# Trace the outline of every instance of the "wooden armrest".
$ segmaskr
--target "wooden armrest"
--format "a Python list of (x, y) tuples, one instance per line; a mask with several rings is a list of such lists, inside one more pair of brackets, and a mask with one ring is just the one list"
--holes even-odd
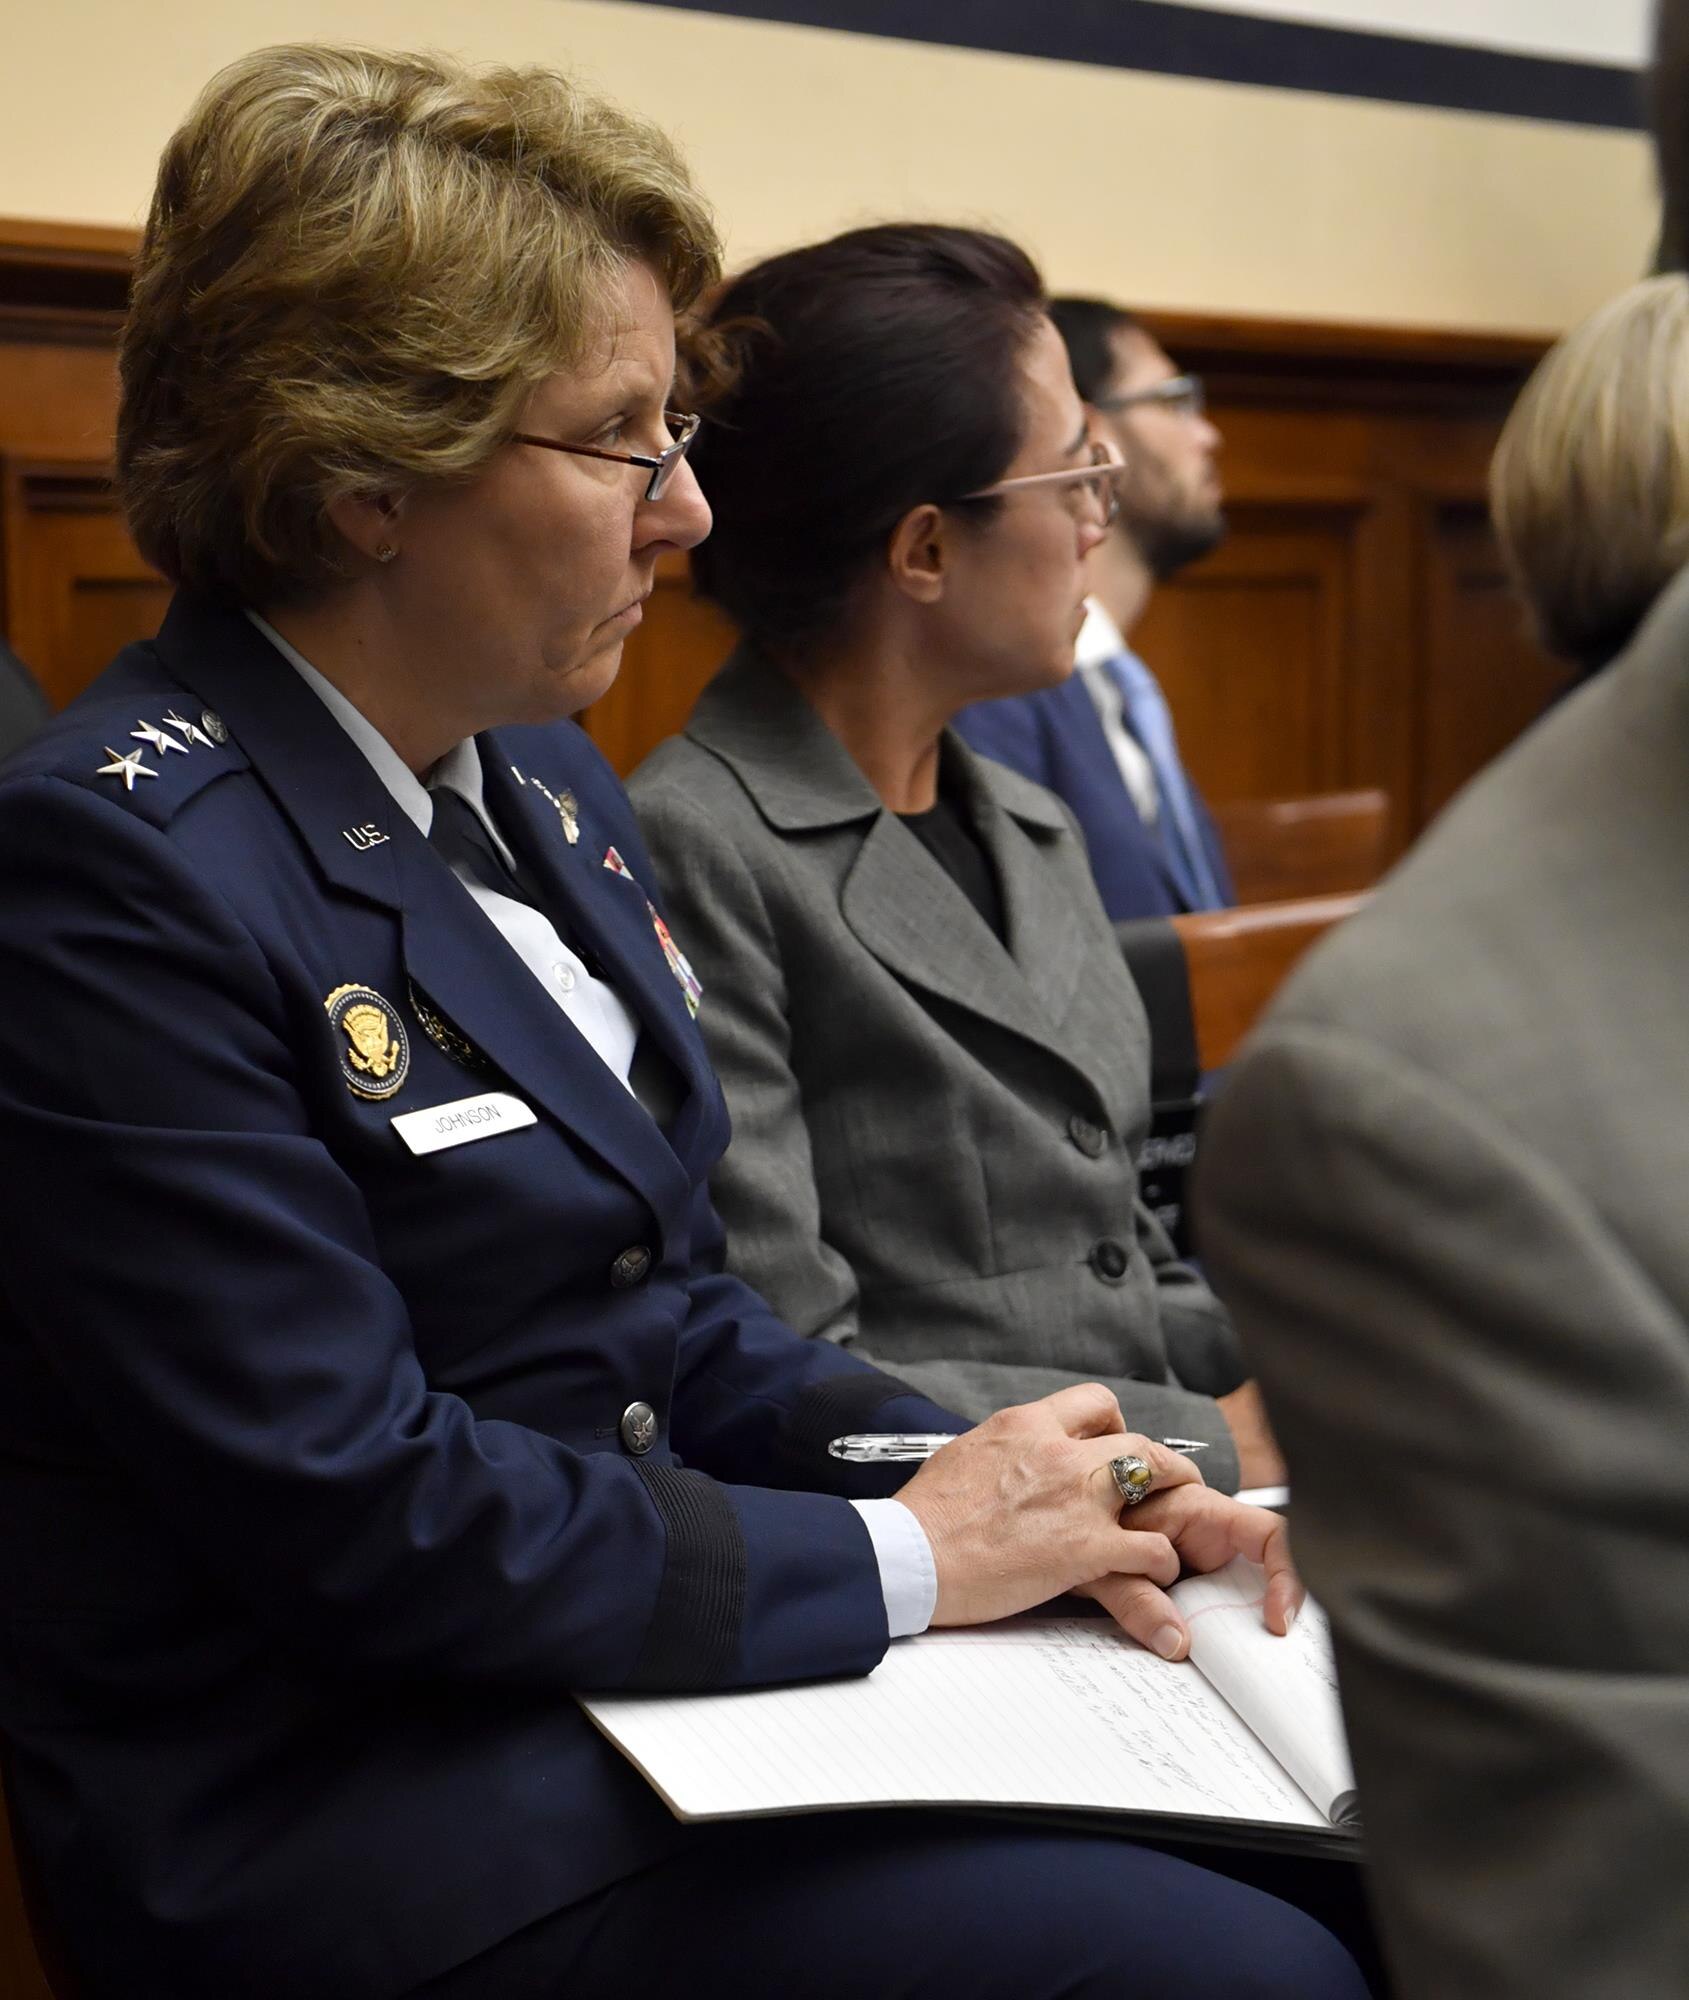
[(1177, 916), (1171, 920), (1185, 951), (1199, 1061), (1205, 1073), (1225, 1066), (1286, 975), (1311, 944), (1367, 903), (1365, 894), (1343, 894)]

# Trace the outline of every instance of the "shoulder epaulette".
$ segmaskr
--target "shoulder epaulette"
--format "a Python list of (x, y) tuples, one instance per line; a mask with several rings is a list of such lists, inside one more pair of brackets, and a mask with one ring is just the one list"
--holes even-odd
[(149, 698), (132, 690), (106, 700), (82, 701), (59, 717), (6, 766), (5, 776), (50, 775), (122, 801), (155, 825), (166, 825), (185, 803), (217, 780), (247, 768), (247, 760), (216, 712), (202, 708), (178, 688), (166, 685)]

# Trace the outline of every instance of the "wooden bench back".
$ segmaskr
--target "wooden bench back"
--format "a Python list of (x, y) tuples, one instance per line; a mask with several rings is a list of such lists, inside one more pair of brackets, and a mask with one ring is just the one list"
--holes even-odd
[(1233, 910), (1178, 916), (1170, 920), (1184, 947), (1199, 1061), (1205, 1074), (1226, 1065), (1295, 963), (1325, 933), (1366, 904), (1366, 895), (1353, 893), (1241, 907)]
[(1239, 905), (1250, 905), (1364, 890), (1374, 885), (1390, 857), (1392, 828), (1389, 796), (1381, 788), (1313, 794), (1302, 798), (1228, 801), (1213, 805), (1213, 816), (1234, 880)]

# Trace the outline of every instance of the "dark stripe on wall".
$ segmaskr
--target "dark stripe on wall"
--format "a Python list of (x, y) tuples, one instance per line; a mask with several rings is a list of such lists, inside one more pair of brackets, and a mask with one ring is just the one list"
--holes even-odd
[(641, 4), (1141, 71), (1626, 130), (1644, 125), (1643, 93), (1638, 73), (1603, 64), (1523, 55), (1417, 39), (1218, 12), (1159, 0), (632, 0)]

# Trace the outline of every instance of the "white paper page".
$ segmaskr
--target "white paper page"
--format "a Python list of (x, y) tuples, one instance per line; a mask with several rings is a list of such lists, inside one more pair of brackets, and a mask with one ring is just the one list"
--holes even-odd
[(1189, 1663), (1164, 1663), (1101, 1620), (1028, 1618), (983, 1628), (933, 1633), (897, 1643), (868, 1678), (782, 1689), (685, 1696), (584, 1696), (583, 1705), (683, 1816), (706, 1817), (890, 1803), (1019, 1805), (1177, 1813), (1323, 1828), (1329, 1823)]
[(1344, 1731), (1328, 1626), (1321, 1610), (1311, 1599), (1305, 1602), (1288, 1636), (1280, 1638), (1269, 1631), (1261, 1618), (1266, 1576), (1260, 1567), (1240, 1557), (1213, 1575), (1186, 1578), (1171, 1591), (1190, 1628), (1192, 1660), (1271, 1750), (1298, 1784), (1339, 1825), (1354, 1814), (1355, 1783)]

